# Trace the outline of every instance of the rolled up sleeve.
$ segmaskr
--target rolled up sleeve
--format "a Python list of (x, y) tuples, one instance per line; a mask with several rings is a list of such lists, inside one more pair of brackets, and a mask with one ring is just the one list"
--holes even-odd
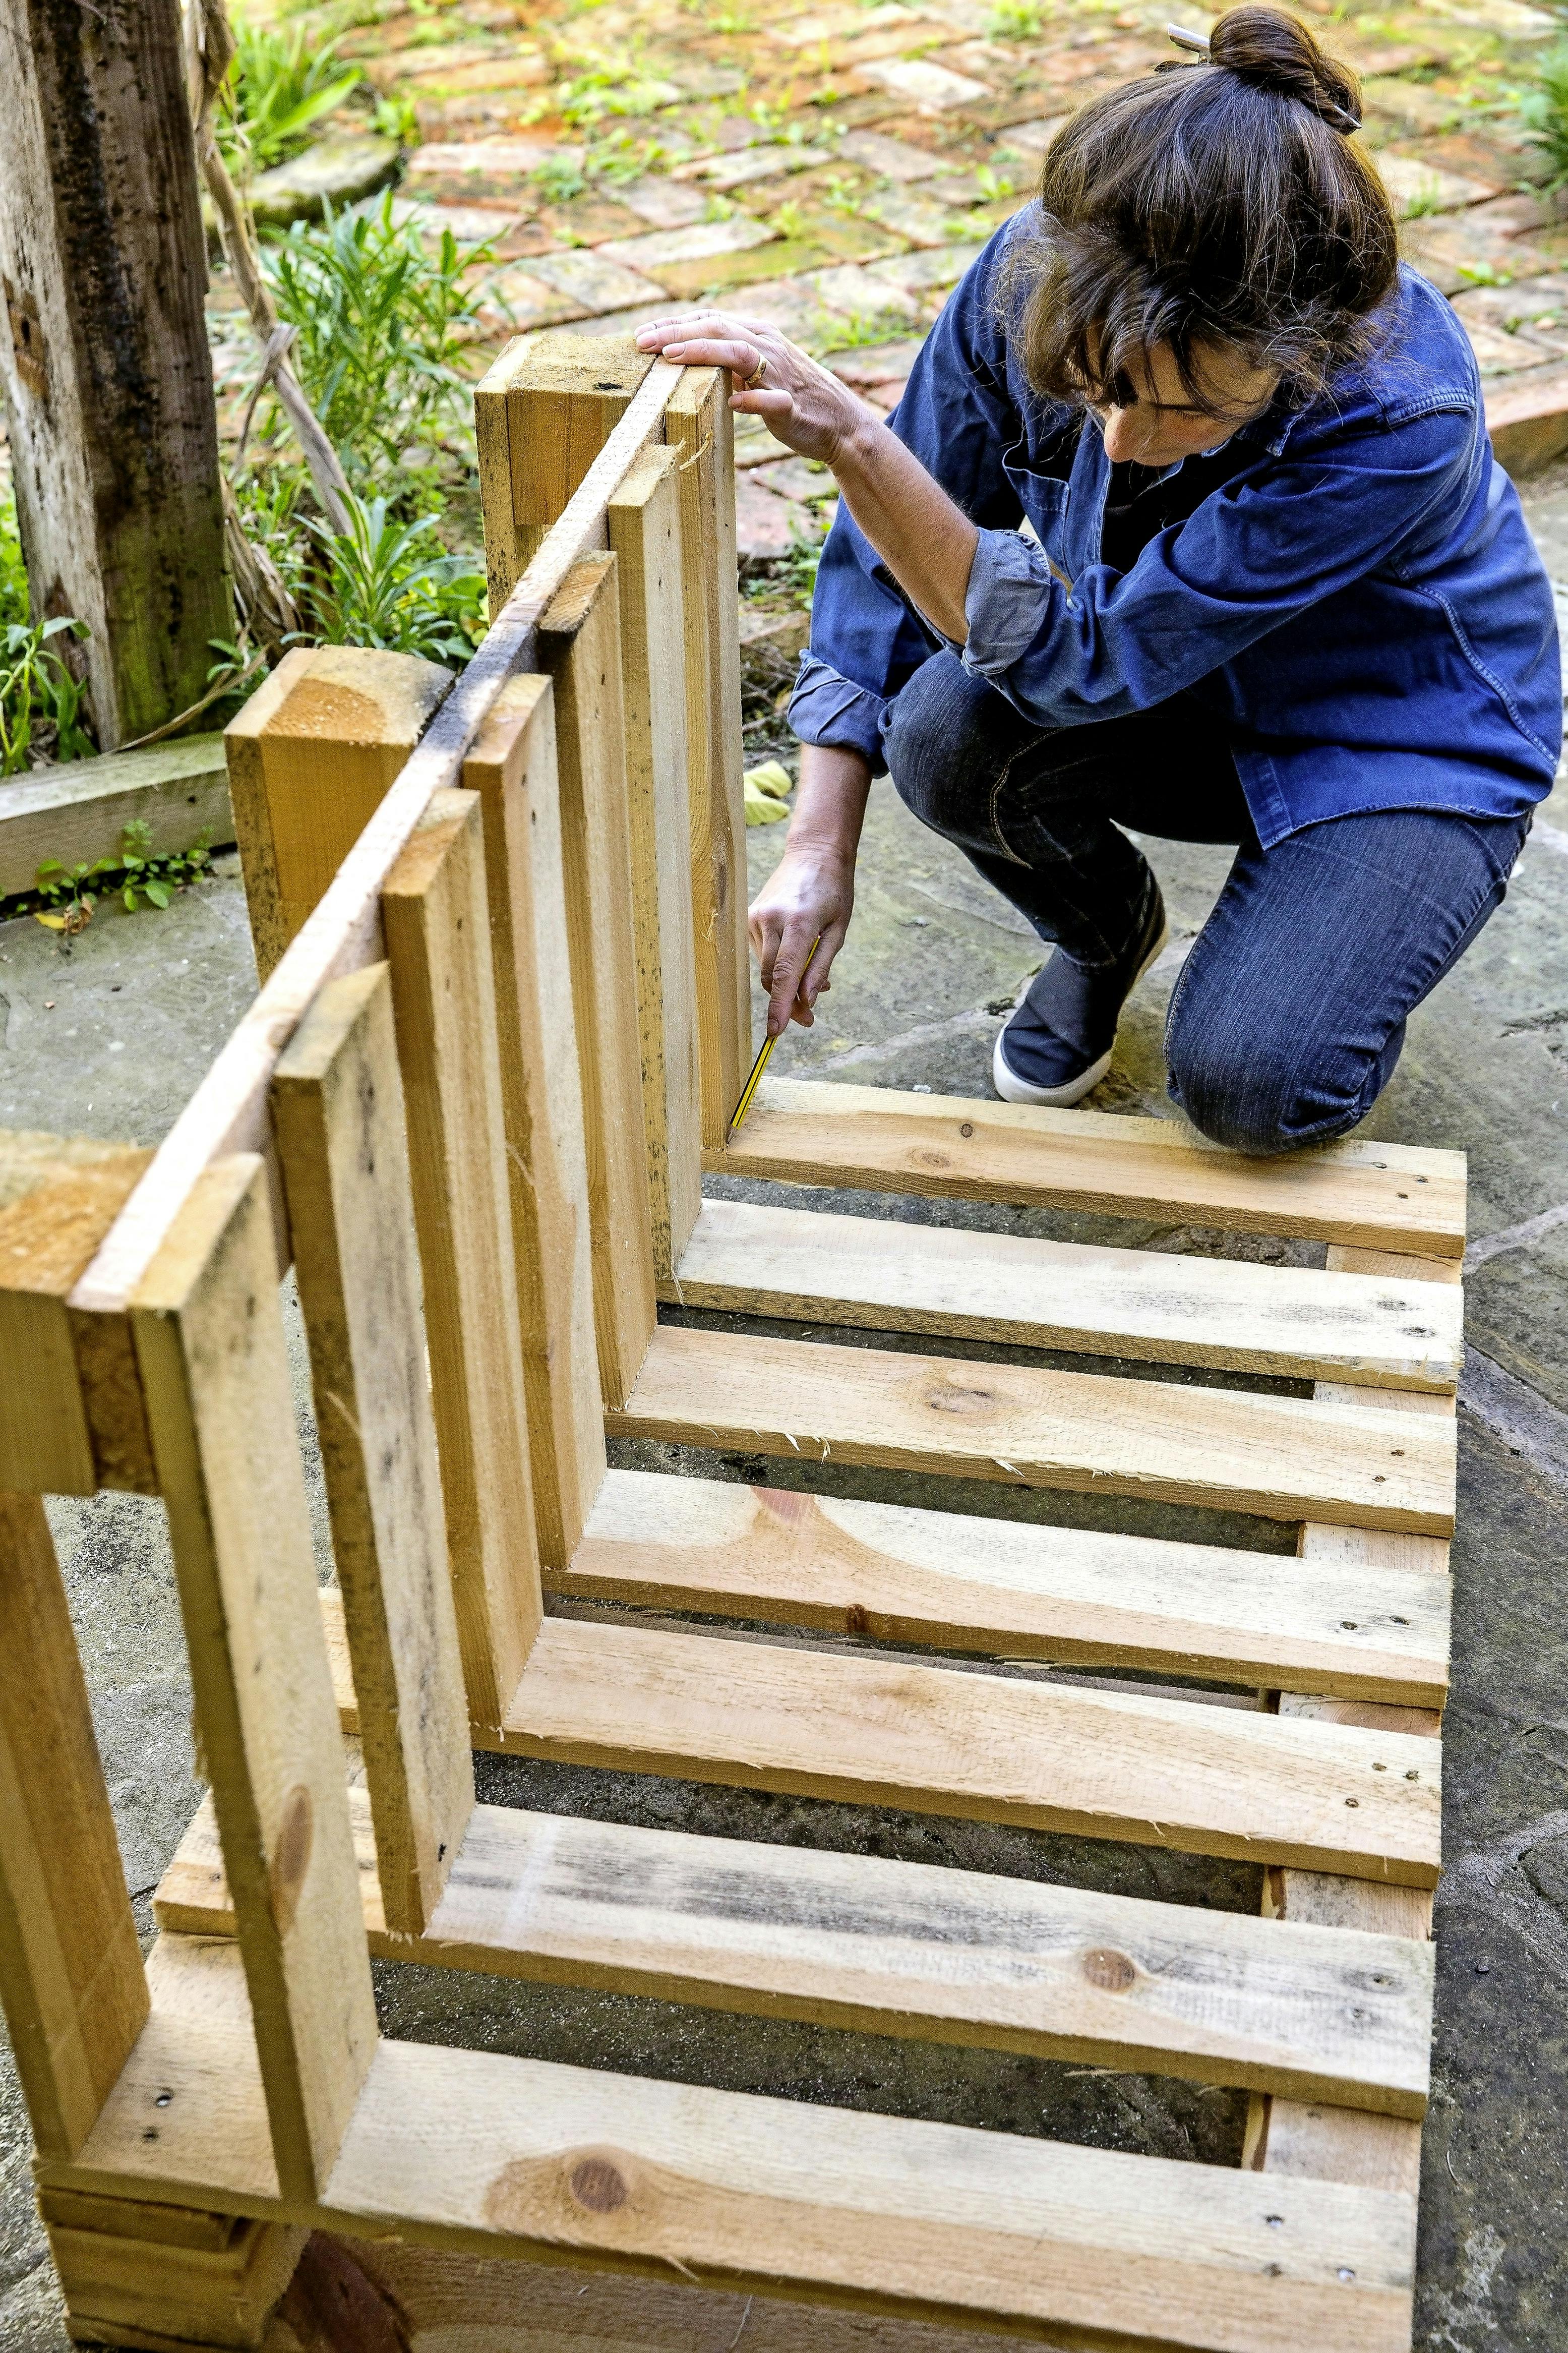
[(968, 636), (962, 651), (963, 665), (973, 674), (989, 680), (1002, 677), (1022, 659), (1049, 623), (1052, 596), (1060, 593), (1039, 543), (1014, 531), (981, 531), (966, 592), (965, 611)]
[(874, 772), (883, 767), (880, 725), (888, 700), (855, 684), (819, 658), (808, 652), (803, 654), (787, 715), (790, 726), (801, 744), (857, 751), (865, 756)]

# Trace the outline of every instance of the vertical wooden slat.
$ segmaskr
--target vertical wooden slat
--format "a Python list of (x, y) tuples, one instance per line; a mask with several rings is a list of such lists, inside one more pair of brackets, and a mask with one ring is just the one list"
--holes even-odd
[(319, 2196), (374, 2053), (375, 2019), (344, 1784), (342, 1753), (324, 1642), (277, 1285), (277, 1251), (262, 1162), (248, 1154), (214, 1166), (198, 1182), (131, 1303), (160, 1487), (165, 1498), (203, 1749), (207, 1762), (247, 1976), (280, 2187), (286, 2199)]
[(42, 1502), (36, 1494), (0, 1492), (0, 1995), (39, 2155), (67, 2161), (78, 2155), (148, 2015), (150, 1999), (70, 1619)]
[(410, 754), (453, 682), (448, 670), (412, 656), (353, 648), (293, 649), (225, 731), (231, 797), (259, 977), (265, 980), (326, 889), (335, 871)]
[(689, 870), (684, 597), (677, 451), (660, 446), (648, 449), (634, 466), (609, 506), (607, 522), (618, 582), (632, 866), (632, 899), (656, 1280), (668, 1285), (700, 1208), (701, 1129)]
[(509, 682), (464, 765), (464, 785), (480, 797), (534, 1503), (542, 1562), (546, 1568), (563, 1569), (575, 1551), (606, 1466), (595, 1335), (591, 1239), (582, 1085), (572, 1001), (552, 695), (549, 680), (531, 675)]
[(617, 1411), (631, 1392), (652, 1335), (657, 1315), (631, 899), (631, 869), (615, 557), (587, 557), (572, 571), (539, 626), (540, 659), (554, 680), (562, 829), (574, 1008), (584, 1091), (597, 1352), (605, 1405)]
[(383, 925), (392, 972), (398, 1051), (404, 1082), (448, 1551), (470, 1717), (487, 1733), (500, 1726), (541, 1621), (542, 1599), (531, 1484), (489, 931), (479, 800), (471, 792), (437, 792), (383, 889)]
[(277, 1067), (273, 1095), (336, 1556), (359, 1711), (384, 1907), (389, 1928), (420, 1936), (428, 1925), (473, 1809), (474, 1785), (428, 1378), (418, 1261), (388, 969), (381, 964), (328, 984), (314, 1002)]
[(693, 911), (705, 1145), (721, 1150), (751, 1054), (750, 970), (746, 923), (746, 866), (742, 790), (732, 421), (728, 404), (728, 379), (715, 371), (689, 369), (671, 398), (666, 414), (666, 438), (679, 449), (686, 628)]

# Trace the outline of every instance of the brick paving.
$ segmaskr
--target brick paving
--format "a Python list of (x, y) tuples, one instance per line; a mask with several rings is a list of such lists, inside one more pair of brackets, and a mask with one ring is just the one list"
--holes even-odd
[[(341, 44), (417, 128), (398, 193), (399, 211), (495, 246), (493, 334), (536, 328), (622, 333), (677, 304), (715, 300), (772, 322), (822, 357), (880, 410), (891, 408), (918, 344), (957, 279), (994, 229), (1026, 199), (1057, 124), (1087, 99), (1173, 56), (1165, 22), (1208, 23), (1209, 11), (1095, 0), (938, 0), (798, 9), (750, 0), (608, 0), (599, 6), (383, 1)], [(1509, 101), (1560, 29), (1557, 18), (1514, 0), (1444, 0), (1378, 16), (1304, 3), (1303, 12), (1364, 79), (1368, 139), (1402, 214), (1407, 254), (1455, 303), (1472, 336), (1489, 392), (1563, 373), (1568, 355), (1568, 226), (1527, 184), (1535, 164)], [(833, 488), (748, 420), (738, 433), (742, 550), (755, 561), (781, 554)]]

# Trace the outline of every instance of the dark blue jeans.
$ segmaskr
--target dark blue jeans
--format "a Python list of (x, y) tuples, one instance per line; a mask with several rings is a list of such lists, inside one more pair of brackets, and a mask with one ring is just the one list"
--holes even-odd
[(1364, 1117), (1394, 1073), (1409, 1016), (1468, 945), (1500, 902), (1530, 823), (1413, 809), (1351, 816), (1316, 824), (1263, 850), (1254, 831), (1222, 725), (1189, 698), (1090, 726), (1043, 733), (947, 652), (925, 663), (894, 700), (885, 725), (886, 751), (896, 789), (916, 817), (958, 847), (1045, 939), (1089, 967), (1117, 962), (1136, 934), (1154, 881), (1145, 859), (1120, 828), (1180, 840), (1238, 844), (1228, 881), (1187, 958), (1171, 999), (1165, 1042), (1170, 1094), (1205, 1135), (1246, 1154), (1272, 1155), (1342, 1134)]

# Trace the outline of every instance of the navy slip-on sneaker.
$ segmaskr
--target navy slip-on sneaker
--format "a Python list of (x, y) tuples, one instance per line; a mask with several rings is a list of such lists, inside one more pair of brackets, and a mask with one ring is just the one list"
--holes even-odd
[(1127, 952), (1114, 965), (1087, 970), (1057, 946), (995, 1041), (992, 1080), (1003, 1101), (1031, 1105), (1066, 1107), (1076, 1103), (1100, 1082), (1110, 1066), (1119, 1017), (1134, 987), (1166, 945), (1168, 927), (1163, 899), (1155, 884), (1142, 924)]

